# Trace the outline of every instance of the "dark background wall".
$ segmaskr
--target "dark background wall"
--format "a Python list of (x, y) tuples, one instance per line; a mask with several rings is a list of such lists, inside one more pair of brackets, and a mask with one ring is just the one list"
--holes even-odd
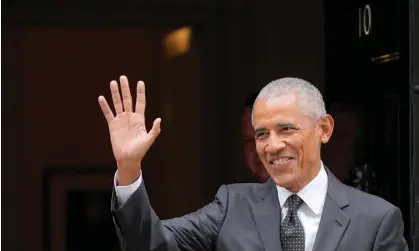
[[(147, 116), (149, 125), (157, 115), (163, 118), (162, 133), (145, 160), (144, 175), (153, 205), (162, 218), (180, 215), (196, 209), (209, 201), (220, 184), (239, 180), (243, 172), (243, 166), (238, 123), (242, 104), (250, 93), (259, 89), (273, 79), (288, 76), (297, 76), (307, 79), (324, 91), (324, 59), (323, 10), (321, 1), (274, 1), (258, 4), (254, 1), (176, 1), (119, 2), (115, 1), (3, 1), (2, 73), (3, 125), (3, 199), (2, 215), (3, 223), (2, 247), (6, 250), (43, 250), (45, 195), (43, 189), (45, 169), (94, 169), (102, 167), (110, 170), (109, 188), (115, 168), (105, 121), (97, 103), (97, 97), (102, 94), (109, 98), (109, 82), (124, 73), (128, 76), (133, 88), (137, 80), (144, 80), (147, 87)], [(172, 58), (165, 54), (162, 42), (164, 34), (182, 25), (193, 26), (192, 50), (185, 56)]]
[[(3, 106), (3, 193), (3, 236), (2, 247), (6, 250), (105, 250), (108, 239), (116, 238), (109, 212), (109, 198), (115, 167), (106, 124), (96, 99), (102, 94), (109, 98), (109, 82), (123, 74), (128, 76), (133, 91), (137, 80), (144, 80), (147, 88), (147, 123), (149, 127), (156, 116), (163, 119), (161, 134), (144, 161), (144, 178), (153, 206), (161, 218), (177, 216), (195, 210), (211, 200), (221, 184), (244, 180), (248, 176), (244, 167), (239, 127), (242, 105), (249, 95), (279, 77), (294, 76), (308, 79), (324, 93), (327, 101), (348, 101), (361, 105), (368, 118), (364, 140), (366, 163), (376, 171), (382, 186), (380, 195), (402, 209), (407, 239), (411, 242), (415, 237), (414, 224), (410, 223), (415, 217), (413, 204), (415, 165), (412, 155), (414, 121), (418, 114), (411, 108), (416, 101), (410, 87), (415, 85), (413, 43), (409, 39), (409, 1), (273, 1), (172, 1), (51, 1), (3, 0), (2, 76)], [(163, 41), (168, 33), (182, 26), (192, 27), (191, 49), (187, 54), (173, 58), (166, 53)], [(359, 13), (367, 4), (372, 6), (372, 29), (370, 34), (359, 36)], [(76, 213), (83, 211), (94, 219), (105, 211), (103, 227), (98, 223), (94, 229)], [(72, 238), (78, 239), (84, 249), (76, 247)], [(92, 191), (105, 192), (105, 197), (92, 195)], [(102, 233), (100, 228), (110, 230)], [(84, 195), (75, 197), (80, 191)]]

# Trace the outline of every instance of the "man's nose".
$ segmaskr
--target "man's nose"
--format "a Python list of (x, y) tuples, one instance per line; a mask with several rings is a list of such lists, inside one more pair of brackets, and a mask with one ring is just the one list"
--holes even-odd
[(267, 152), (270, 154), (274, 154), (278, 152), (279, 151), (283, 150), (286, 146), (285, 142), (279, 138), (275, 137), (274, 137), (270, 139), (265, 149), (266, 149), (266, 153)]

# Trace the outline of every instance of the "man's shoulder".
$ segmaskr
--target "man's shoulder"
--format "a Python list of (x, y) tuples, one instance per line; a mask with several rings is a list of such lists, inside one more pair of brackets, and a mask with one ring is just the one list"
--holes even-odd
[(360, 190), (350, 186), (344, 185), (347, 196), (348, 194), (349, 205), (348, 209), (351, 209), (359, 213), (363, 213), (379, 215), (384, 216), (388, 212), (396, 207), (395, 205), (384, 199), (380, 197)]
[(228, 194), (232, 197), (237, 197), (244, 198), (252, 200), (253, 199), (258, 199), (266, 197), (274, 186), (269, 181), (265, 183), (238, 183), (228, 184), (224, 185), (227, 190), (228, 190)]
[(396, 207), (388, 201), (380, 197), (360, 190), (354, 187), (345, 184), (340, 181), (327, 169), (328, 173), (328, 195), (332, 197), (336, 202), (340, 202), (341, 205), (346, 204), (344, 211), (350, 215), (367, 216), (375, 216), (379, 218), (382, 217), (390, 211), (395, 209)]
[(227, 184), (225, 185), (231, 192), (236, 193), (250, 193), (254, 191), (255, 190), (265, 189), (268, 184), (266, 183), (233, 183), (231, 184)]

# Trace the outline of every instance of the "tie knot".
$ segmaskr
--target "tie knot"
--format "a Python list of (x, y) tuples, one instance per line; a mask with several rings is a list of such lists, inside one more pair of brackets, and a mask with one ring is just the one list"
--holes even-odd
[(289, 211), (293, 212), (297, 212), (298, 209), (301, 205), (303, 201), (298, 195), (294, 194), (288, 198), (288, 203)]

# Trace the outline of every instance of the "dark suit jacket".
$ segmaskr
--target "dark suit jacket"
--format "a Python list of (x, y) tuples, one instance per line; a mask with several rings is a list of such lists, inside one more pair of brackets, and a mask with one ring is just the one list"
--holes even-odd
[[(183, 250), (194, 251), (204, 250), (235, 251), (276, 251), (281, 250), (280, 234), (279, 234), (281, 214), (276, 187), (273, 181), (262, 184), (241, 184), (225, 185), (220, 187), (214, 201), (196, 212), (181, 217), (168, 220), (160, 220), (150, 205), (144, 182), (120, 209), (114, 192), (112, 198), (112, 212), (118, 236), (122, 249), (128, 251), (168, 250), (173, 251)], [(379, 197), (367, 194), (343, 184), (328, 171), (328, 191), (313, 251), (405, 251), (409, 249), (403, 236), (403, 223), (401, 213), (399, 209)]]

